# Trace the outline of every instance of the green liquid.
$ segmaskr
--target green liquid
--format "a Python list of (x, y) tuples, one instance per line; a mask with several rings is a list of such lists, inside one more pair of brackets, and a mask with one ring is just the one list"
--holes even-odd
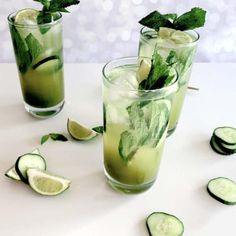
[(104, 162), (105, 168), (108, 174), (114, 179), (124, 184), (132, 185), (148, 183), (156, 179), (156, 177), (159, 167), (162, 154), (163, 146), (164, 142), (160, 143), (157, 148), (152, 148), (147, 146), (143, 146), (138, 149), (131, 161), (127, 163), (122, 160), (118, 151), (118, 147), (120, 138), (120, 134), (128, 128), (123, 124), (111, 124), (107, 125), (107, 129), (105, 133), (103, 138), (104, 142)]
[(63, 66), (57, 66), (53, 65), (48, 68), (44, 69), (39, 68), (34, 69), (30, 68), (25, 74), (20, 74), (20, 78), (22, 91), (25, 102), (33, 107), (44, 108), (52, 107), (64, 100), (64, 89), (63, 70)]
[[(45, 108), (46, 115), (55, 112), (49, 110), (51, 108), (56, 106), (64, 101), (64, 87), (62, 41), (62, 27), (60, 22), (51, 25), (39, 26), (36, 25), (32, 26), (22, 26), (14, 25), (14, 18), (12, 18), (12, 24), (9, 24), (18, 68), (23, 97), (26, 104), (34, 108), (42, 109), (38, 111), (43, 113)], [(43, 31), (44, 27), (47, 31)]]

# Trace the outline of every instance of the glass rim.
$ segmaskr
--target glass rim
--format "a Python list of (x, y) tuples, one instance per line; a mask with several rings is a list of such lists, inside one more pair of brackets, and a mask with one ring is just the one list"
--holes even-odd
[(18, 11), (13, 11), (15, 12), (10, 13), (7, 18), (9, 24), (13, 25), (17, 27), (28, 28), (37, 28), (39, 26), (43, 26), (41, 27), (46, 26), (44, 27), (48, 26), (52, 26), (61, 22), (62, 20), (62, 14), (59, 12), (57, 12), (59, 16), (59, 18), (54, 21), (48, 23), (34, 24), (26, 24), (16, 23), (12, 21), (11, 17), (17, 14)]
[[(199, 33), (196, 31), (192, 29), (193, 30), (187, 30), (182, 32), (192, 32), (197, 36), (195, 40), (192, 42), (186, 43), (176, 44), (175, 48), (176, 47), (184, 47), (196, 44), (199, 41), (200, 37)], [(148, 40), (144, 38), (143, 33), (144, 35), (144, 30), (147, 29), (149, 29), (151, 31), (157, 32), (156, 30), (145, 26), (143, 26), (140, 30), (140, 36), (144, 41), (148, 42)], [(171, 46), (167, 48), (172, 48)]]
[[(122, 57), (114, 59), (111, 60), (104, 65), (102, 71), (103, 78), (105, 78), (105, 80), (108, 84), (113, 86), (116, 87), (121, 87), (108, 78), (106, 70), (108, 66), (112, 64), (113, 63), (126, 60), (133, 60), (138, 61), (138, 59), (146, 59), (151, 60), (151, 58), (149, 57), (131, 56), (127, 57)], [(171, 68), (174, 70), (176, 76), (175, 81), (171, 82), (173, 83), (169, 85), (161, 88), (147, 90), (146, 88), (145, 90), (139, 89), (128, 89), (130, 88), (125, 89), (122, 87), (125, 91), (147, 94), (148, 93), (155, 93), (158, 91), (162, 91), (160, 92), (166, 91), (176, 86), (178, 86), (178, 83), (179, 75), (176, 69), (175, 68)], [(131, 63), (129, 64), (127, 63), (119, 66), (132, 65), (136, 65), (138, 64)], [(116, 68), (118, 67), (115, 67), (112, 69)]]

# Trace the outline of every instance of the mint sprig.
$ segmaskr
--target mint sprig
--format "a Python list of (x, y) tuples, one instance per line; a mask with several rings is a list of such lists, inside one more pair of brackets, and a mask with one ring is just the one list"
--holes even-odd
[(41, 145), (43, 144), (50, 138), (55, 141), (61, 141), (63, 142), (68, 141), (67, 137), (64, 136), (64, 135), (57, 133), (50, 133), (46, 135), (43, 135), (41, 138), (41, 142), (40, 140)]
[(72, 5), (76, 5), (80, 3), (80, 1), (76, 0), (35, 0), (33, 1), (40, 2), (43, 6), (42, 12), (47, 13), (64, 12), (69, 12), (66, 8)]
[(27, 43), (22, 38), (14, 25), (10, 26), (13, 43), (16, 57), (17, 64), (19, 68), (19, 70), (23, 75), (28, 69), (28, 68), (32, 61), (32, 56), (29, 51), (28, 48)]
[(25, 39), (25, 41), (28, 47), (30, 53), (32, 57), (32, 61), (34, 61), (40, 54), (42, 50), (42, 46), (36, 38), (30, 33)]
[(167, 117), (169, 113), (169, 109), (167, 104), (165, 100), (160, 100), (158, 101), (153, 100), (144, 103), (142, 102), (135, 102), (130, 106), (127, 109), (129, 116), (129, 120), (130, 126), (129, 130), (127, 130), (121, 133), (120, 138), (119, 144), (118, 148), (121, 159), (126, 163), (130, 161), (141, 147), (146, 145), (146, 146), (154, 148), (158, 145), (166, 130), (167, 129), (168, 121)]
[[(142, 81), (139, 85), (139, 89), (142, 90), (151, 90), (160, 88), (164, 87), (170, 83), (173, 79), (174, 77), (175, 76), (170, 73), (171, 71), (171, 67), (161, 56), (157, 51), (155, 48), (152, 58), (151, 68), (147, 79)], [(171, 55), (168, 56), (171, 57)]]
[(103, 134), (104, 130), (103, 126), (97, 126), (95, 127), (94, 127), (91, 129), (98, 133)]
[(204, 26), (205, 22), (206, 15), (206, 11), (201, 8), (197, 7), (195, 7), (190, 10), (190, 11), (183, 14), (179, 16), (178, 15), (174, 13), (166, 14), (161, 14), (160, 12), (156, 11), (151, 12), (151, 13), (140, 20), (139, 23), (143, 25), (144, 26), (154, 29), (158, 31), (160, 27), (165, 27), (183, 31), (198, 28)]
[[(69, 12), (66, 8), (72, 5), (76, 5), (80, 3), (80, 1), (76, 0), (33, 0), (40, 3), (44, 6), (43, 7), (42, 9), (39, 13), (37, 18), (37, 22), (39, 25), (49, 23), (57, 19), (58, 17), (58, 12), (69, 13)], [(40, 30), (42, 34), (46, 33), (50, 28), (50, 26), (46, 27), (45, 26), (43, 27), (39, 27)]]

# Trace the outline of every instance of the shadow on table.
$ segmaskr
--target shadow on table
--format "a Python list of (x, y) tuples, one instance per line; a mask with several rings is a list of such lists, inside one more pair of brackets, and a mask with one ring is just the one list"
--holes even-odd
[(40, 119), (35, 118), (26, 112), (23, 104), (21, 103), (15, 103), (17, 104), (1, 105), (0, 106), (1, 116), (1, 120), (0, 127), (2, 128), (6, 128), (11, 127), (15, 124), (16, 125), (26, 124), (26, 123), (38, 121)]

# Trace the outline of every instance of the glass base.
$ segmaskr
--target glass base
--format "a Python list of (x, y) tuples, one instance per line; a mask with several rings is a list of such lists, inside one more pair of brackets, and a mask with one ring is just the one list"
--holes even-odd
[(31, 106), (26, 103), (24, 103), (26, 111), (32, 115), (33, 116), (37, 118), (48, 118), (54, 116), (59, 113), (62, 109), (64, 105), (64, 100), (55, 106), (47, 108), (39, 108)]
[(176, 125), (174, 128), (170, 129), (168, 129), (167, 134), (167, 136), (165, 137), (167, 137), (171, 136), (174, 132), (176, 128)]
[(141, 184), (131, 185), (122, 183), (118, 181), (117, 181), (110, 176), (105, 169), (105, 174), (107, 181), (111, 187), (115, 190), (123, 193), (132, 194), (141, 193), (147, 190), (154, 184), (155, 180), (155, 179), (152, 181), (147, 183)]

